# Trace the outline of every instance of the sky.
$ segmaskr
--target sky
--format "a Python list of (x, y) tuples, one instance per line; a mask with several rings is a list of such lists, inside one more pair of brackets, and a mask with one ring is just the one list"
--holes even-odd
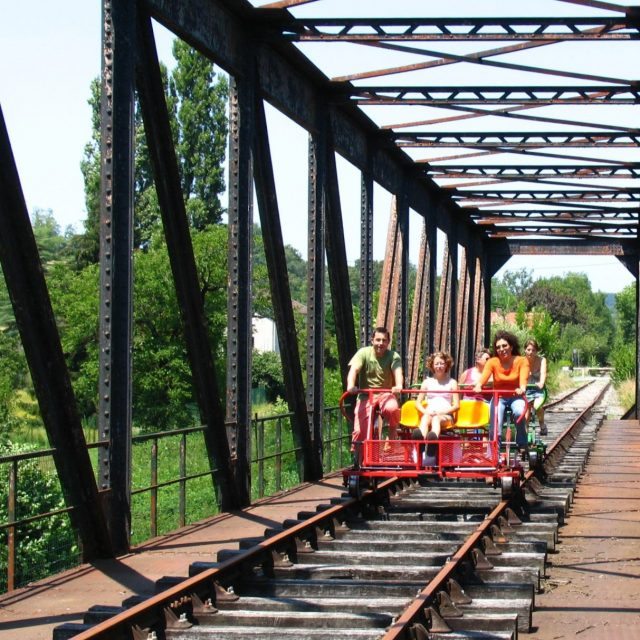
[[(86, 215), (82, 176), (80, 168), (84, 147), (91, 135), (91, 116), (88, 102), (90, 81), (100, 74), (100, 0), (67, 0), (57, 3), (46, 0), (0, 0), (0, 102), (14, 153), (28, 210), (51, 210), (62, 230), (70, 225), (80, 232)], [(282, 222), (284, 241), (294, 246), (306, 257), (306, 225), (299, 224), (300, 212), (307, 209), (307, 134), (272, 108), (267, 113)], [(499, 278), (506, 270), (531, 269), (535, 279), (573, 272), (587, 273), (595, 291), (615, 293), (635, 281), (630, 273), (613, 257), (599, 256), (526, 257), (512, 258), (498, 273)], [(386, 234), (386, 222), (391, 204), (391, 195), (376, 185), (374, 192), (374, 258), (383, 259)], [(338, 165), (343, 211), (360, 211), (360, 178), (357, 170), (339, 158)], [(171, 35), (160, 27), (155, 30), (160, 57), (171, 67), (170, 47)], [(345, 215), (345, 237), (359, 239), (359, 220), (357, 215)], [(415, 264), (418, 254), (419, 231), (410, 233), (410, 260)], [(347, 256), (351, 263), (359, 257), (359, 240), (348, 243)], [(418, 216), (414, 213), (410, 220), (410, 229), (420, 229)]]

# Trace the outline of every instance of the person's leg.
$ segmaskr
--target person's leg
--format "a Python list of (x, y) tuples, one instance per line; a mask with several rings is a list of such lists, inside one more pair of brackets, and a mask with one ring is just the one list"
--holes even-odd
[(510, 401), (512, 411), (516, 427), (516, 445), (520, 448), (527, 448), (527, 423), (525, 414), (527, 405), (524, 399), (520, 398), (512, 398)]
[(496, 431), (497, 433), (497, 440), (500, 441), (501, 439), (502, 424), (504, 419), (504, 411), (505, 409), (504, 400), (501, 396), (497, 402), (497, 409), (493, 398), (490, 403), (490, 439), (493, 440), (496, 438)]
[(397, 439), (397, 430), (400, 420), (400, 415), (401, 413), (396, 396), (390, 393), (386, 393), (378, 397), (378, 402), (380, 413), (385, 420), (387, 421), (389, 429), (389, 435), (390, 439)]
[(354, 414), (354, 425), (352, 435), (352, 445), (357, 442), (361, 442), (365, 439), (371, 413), (371, 407), (368, 398), (357, 399)]
[(418, 428), (422, 435), (422, 439), (426, 439), (427, 435), (431, 427), (432, 417), (425, 412), (422, 417)]
[(440, 437), (442, 420), (441, 416), (435, 415), (431, 421), (431, 426), (430, 433), (435, 434), (436, 438)]
[(544, 392), (541, 391), (536, 397), (533, 402), (533, 406), (540, 429), (540, 435), (547, 435), (547, 428), (545, 424), (545, 418), (544, 403), (546, 398)]

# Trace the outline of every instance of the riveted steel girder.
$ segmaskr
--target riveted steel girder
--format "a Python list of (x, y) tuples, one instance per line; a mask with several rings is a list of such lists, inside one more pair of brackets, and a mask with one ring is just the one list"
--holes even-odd
[(112, 556), (112, 546), (82, 428), (69, 373), (66, 364), (38, 252), (2, 112), (0, 107), (0, 261), (39, 405), (42, 418), (53, 453), (54, 460), (67, 505), (71, 507), (70, 519), (80, 535), (84, 560)]

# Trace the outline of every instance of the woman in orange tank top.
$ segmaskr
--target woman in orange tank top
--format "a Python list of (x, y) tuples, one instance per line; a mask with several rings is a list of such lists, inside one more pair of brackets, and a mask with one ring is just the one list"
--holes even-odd
[[(493, 341), (493, 349), (495, 356), (487, 361), (480, 379), (474, 387), (474, 391), (479, 392), (489, 379), (493, 376), (493, 389), (513, 391), (514, 395), (500, 395), (497, 405), (497, 424), (500, 431), (503, 422), (505, 407), (510, 406), (516, 422), (516, 443), (519, 448), (527, 448), (527, 428), (525, 415), (527, 404), (524, 397), (529, 375), (529, 364), (527, 358), (520, 355), (518, 337), (508, 331), (497, 331)], [(491, 432), (490, 436), (493, 440), (496, 424), (494, 417), (495, 413), (494, 400), (491, 400)]]

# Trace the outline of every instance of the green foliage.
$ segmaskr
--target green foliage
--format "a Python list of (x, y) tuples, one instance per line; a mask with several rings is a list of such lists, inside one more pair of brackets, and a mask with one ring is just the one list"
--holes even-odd
[(625, 342), (635, 340), (636, 336), (636, 284), (631, 284), (626, 287), (619, 293), (615, 297), (615, 308), (620, 338)]
[(533, 284), (532, 272), (524, 268), (517, 271), (505, 271), (501, 279), (495, 278), (492, 283), (491, 294), (492, 299), (490, 304), (492, 309), (499, 309), (506, 312), (516, 309), (523, 295)]
[(626, 380), (635, 378), (636, 374), (636, 348), (635, 341), (630, 342), (617, 341), (612, 354), (611, 363), (614, 368), (612, 379), (615, 384), (619, 384)]
[[(61, 514), (32, 521), (17, 528), (16, 537), (16, 584), (22, 585), (79, 563), (79, 553), (76, 540), (67, 514)], [(31, 518), (43, 513), (64, 508), (66, 504), (54, 469), (48, 469), (37, 459), (28, 459), (19, 462), (16, 496), (16, 520)], [(0, 522), (4, 523), (8, 521), (8, 497), (10, 464), (0, 464)], [(0, 446), (0, 456), (30, 452), (36, 448), (31, 445), (14, 445), (8, 442)], [(3, 552), (0, 556), (0, 589), (6, 590), (7, 555)]]
[[(225, 190), (224, 165), (228, 128), (226, 106), (228, 95), (228, 84), (225, 77), (218, 77), (211, 62), (177, 38), (173, 50), (177, 63), (170, 76), (162, 63), (161, 72), (164, 86), (168, 88), (166, 97), (181, 178), (182, 191), (189, 220), (194, 229), (202, 230), (210, 224), (219, 223), (224, 212), (218, 196)], [(78, 268), (97, 262), (99, 253), (100, 193), (100, 83), (96, 78), (91, 84), (89, 102), (92, 109), (92, 137), (85, 147), (81, 169), (84, 177), (87, 214), (85, 233), (74, 237), (70, 244)], [(146, 248), (160, 226), (160, 211), (154, 186), (152, 166), (139, 104), (136, 104), (134, 125), (136, 133), (134, 193), (135, 198), (134, 247)]]
[(211, 224), (220, 222), (223, 210), (218, 197), (225, 189), (224, 172), (224, 162), (228, 127), (226, 107), (228, 95), (228, 84), (225, 77), (217, 77), (212, 63), (180, 39), (174, 39), (173, 54), (177, 62), (176, 66), (169, 80), (169, 92), (171, 103), (175, 108), (174, 132), (182, 182), (182, 187), (186, 202), (188, 215), (193, 228), (200, 230)]
[(279, 354), (272, 352), (261, 352), (254, 350), (252, 360), (252, 387), (265, 387), (268, 401), (273, 402), (279, 397), (285, 397), (285, 391), (281, 361)]
[(549, 313), (544, 309), (534, 309), (531, 313), (527, 322), (524, 326), (528, 327), (529, 337), (535, 339), (540, 347), (540, 352), (550, 359), (556, 359), (561, 353), (559, 337), (560, 337), (560, 324), (554, 321)]

